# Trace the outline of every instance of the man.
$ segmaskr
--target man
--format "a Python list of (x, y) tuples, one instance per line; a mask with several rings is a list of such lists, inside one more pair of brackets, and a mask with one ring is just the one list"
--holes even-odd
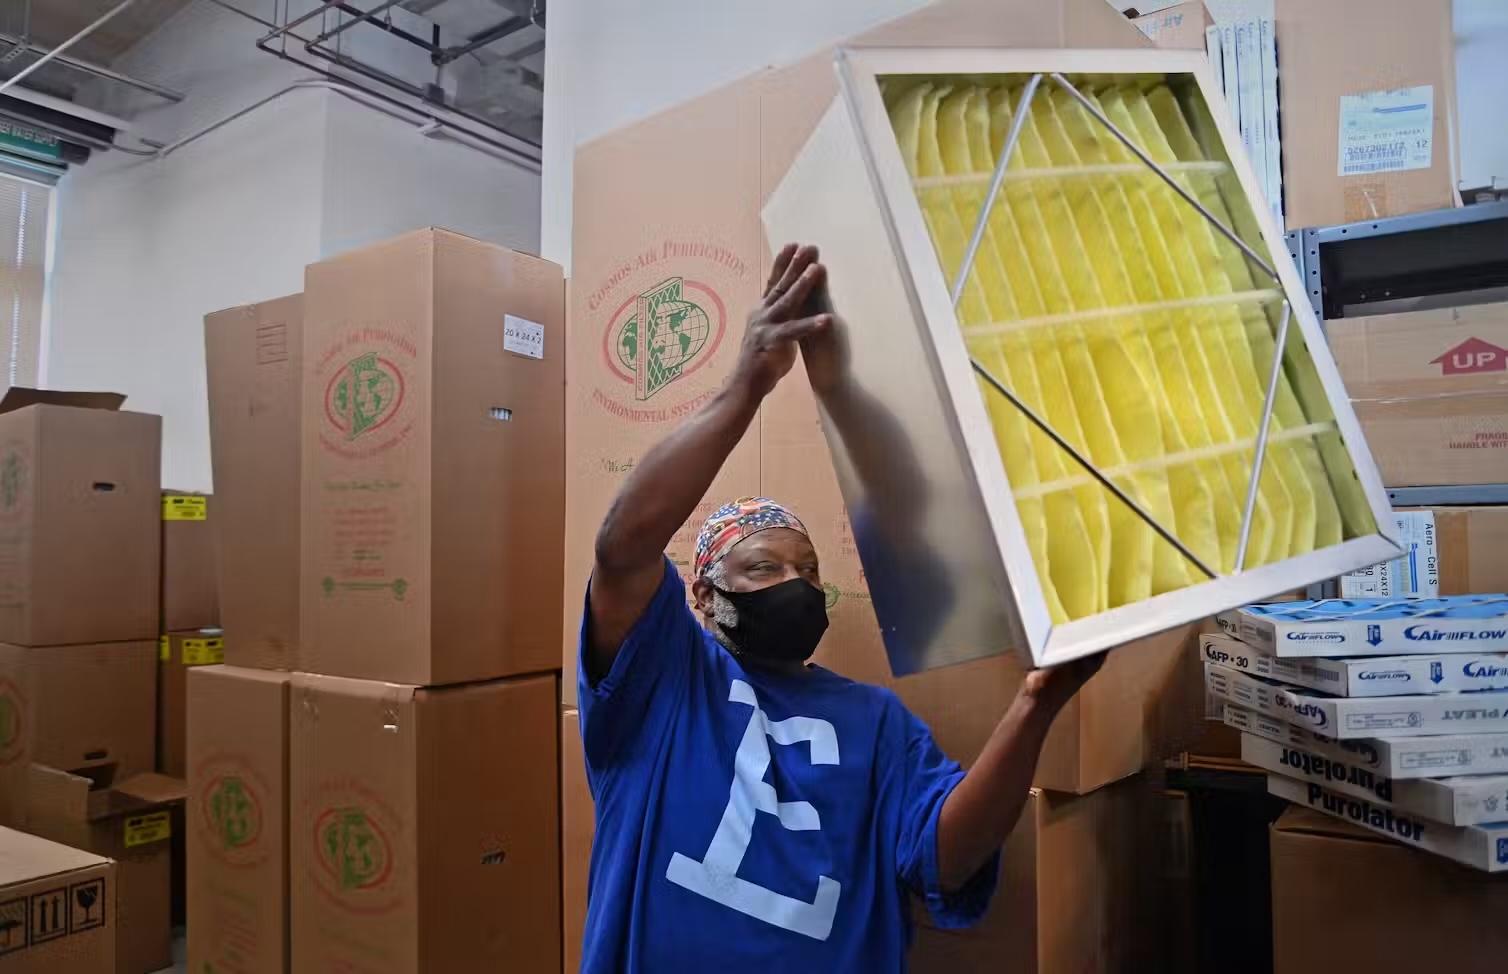
[(843, 393), (844, 371), (833, 315), (814, 312), (826, 274), (813, 248), (788, 246), (777, 256), (762, 303), (750, 315), (735, 371), (717, 397), (645, 455), (613, 503), (598, 535), (582, 633), (579, 699), (582, 737), (597, 816), (582, 970), (589, 973), (901, 972), (910, 938), (908, 897), (920, 896), (940, 926), (964, 926), (979, 920), (994, 889), (999, 848), (1020, 816), (1044, 739), (1057, 712), (1097, 668), (1097, 660), (1030, 674), (968, 774), (936, 748), (929, 731), (889, 690), (861, 685), (808, 662), (828, 624), (818, 557), (799, 518), (773, 501), (753, 497), (724, 507), (709, 519), (696, 544), (693, 595), (705, 629), (688, 607), (679, 574), (663, 553), (754, 418), (762, 400), (793, 367), (799, 346), (815, 391), (831, 411)]

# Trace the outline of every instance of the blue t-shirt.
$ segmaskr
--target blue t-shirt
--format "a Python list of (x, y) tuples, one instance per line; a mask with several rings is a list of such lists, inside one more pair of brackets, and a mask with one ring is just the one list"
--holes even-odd
[(798, 676), (744, 667), (704, 630), (685, 602), (685, 587), (668, 559), (662, 584), (602, 680), (594, 687), (579, 668), (580, 725), (596, 815), (582, 971), (588, 974), (712, 971), (722, 974), (814, 971), (879, 973), (904, 971), (910, 938), (909, 894), (921, 895), (939, 927), (966, 926), (980, 919), (994, 890), (999, 858), (991, 860), (960, 890), (944, 894), (936, 879), (939, 810), (964, 771), (937, 748), (928, 729), (889, 690), (857, 683), (814, 665)]

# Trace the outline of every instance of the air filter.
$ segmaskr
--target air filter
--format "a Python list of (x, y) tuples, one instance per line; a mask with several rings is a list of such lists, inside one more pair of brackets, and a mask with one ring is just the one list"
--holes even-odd
[(772, 244), (795, 239), (820, 245), (848, 353), (848, 378), (823, 406), (824, 424), (893, 668), (900, 674), (1016, 649), (1037, 666), (1053, 665), (1385, 560), (1397, 553), (1389, 505), (1319, 328), (1218, 98), (1201, 54), (1164, 51), (865, 50), (839, 52), (840, 93), (768, 203), (763, 216)]

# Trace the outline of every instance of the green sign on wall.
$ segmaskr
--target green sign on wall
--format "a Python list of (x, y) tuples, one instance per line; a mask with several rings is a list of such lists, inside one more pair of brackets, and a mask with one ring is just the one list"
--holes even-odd
[(0, 151), (6, 151), (42, 160), (57, 161), (62, 159), (62, 148), (58, 138), (42, 131), (0, 119)]

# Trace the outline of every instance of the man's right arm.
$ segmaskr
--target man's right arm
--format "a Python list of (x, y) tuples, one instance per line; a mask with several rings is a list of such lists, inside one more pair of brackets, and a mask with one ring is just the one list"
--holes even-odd
[(708, 405), (659, 443), (639, 462), (612, 504), (596, 538), (595, 561), (588, 605), (588, 631), (584, 649), (587, 674), (593, 685), (605, 677), (624, 642), (657, 591), (664, 576), (663, 552), (674, 534), (692, 514), (726, 460), (750, 426), (763, 399), (794, 364), (798, 341), (830, 328), (830, 315), (798, 317), (824, 273), (814, 248), (785, 247), (776, 258), (762, 301), (749, 318), (737, 364), (727, 384)]

